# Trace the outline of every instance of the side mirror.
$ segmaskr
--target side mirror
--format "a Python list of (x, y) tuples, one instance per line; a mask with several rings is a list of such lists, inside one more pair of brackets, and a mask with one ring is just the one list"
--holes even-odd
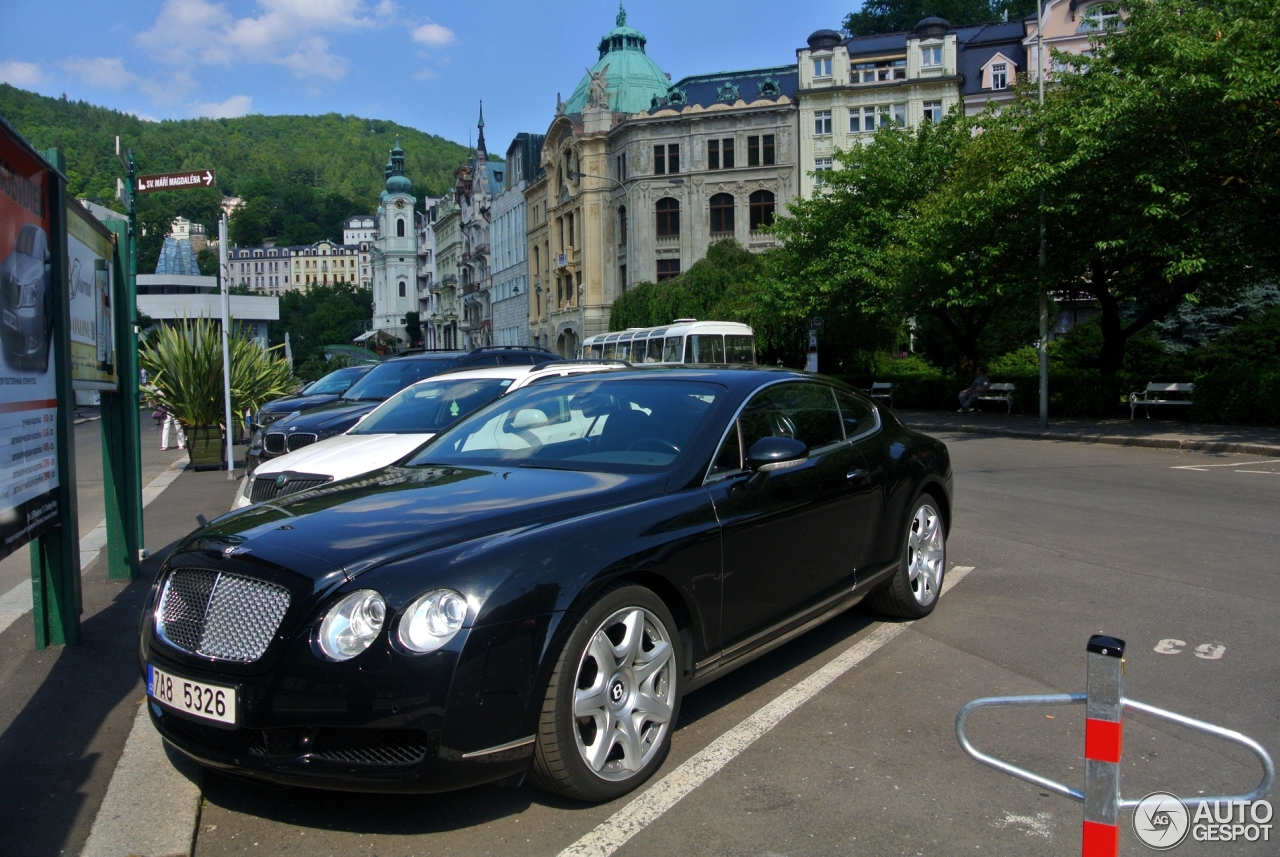
[(793, 438), (771, 436), (759, 439), (748, 450), (746, 461), (747, 470), (757, 473), (764, 473), (796, 467), (808, 459), (808, 448), (806, 444)]

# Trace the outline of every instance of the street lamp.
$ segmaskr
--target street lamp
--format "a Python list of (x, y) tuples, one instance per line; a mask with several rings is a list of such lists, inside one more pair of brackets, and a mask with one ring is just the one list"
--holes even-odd
[[(1039, 304), (1039, 407), (1040, 426), (1043, 431), (1048, 427), (1048, 298), (1044, 280), (1047, 261), (1046, 234), (1046, 223), (1044, 211), (1045, 195), (1042, 187), (1039, 196), (1039, 243), (1038, 262), (1040, 285)], [(1045, 89), (1044, 75), (1045, 69), (1043, 31), (1046, 0), (1039, 0), (1037, 22), (1037, 78), (1039, 107), (1043, 109)], [(1043, 137), (1038, 143), (1043, 150)]]

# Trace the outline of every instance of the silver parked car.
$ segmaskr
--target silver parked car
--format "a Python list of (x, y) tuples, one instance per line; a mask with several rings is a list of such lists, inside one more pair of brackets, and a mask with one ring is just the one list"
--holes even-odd
[(42, 371), (47, 369), (50, 339), (53, 323), (53, 294), (51, 284), (51, 257), (45, 232), (38, 226), (27, 224), (20, 228), (13, 250), (0, 264), (0, 338), (6, 361), (14, 369)]

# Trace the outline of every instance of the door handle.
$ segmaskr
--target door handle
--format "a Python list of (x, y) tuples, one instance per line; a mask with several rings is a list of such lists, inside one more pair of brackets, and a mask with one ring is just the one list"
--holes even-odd
[(863, 469), (858, 468), (849, 471), (846, 475), (847, 480), (851, 483), (859, 483), (869, 481), (868, 473)]

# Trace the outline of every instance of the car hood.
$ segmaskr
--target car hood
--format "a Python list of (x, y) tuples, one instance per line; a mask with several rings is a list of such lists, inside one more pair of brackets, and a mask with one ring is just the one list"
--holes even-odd
[(398, 461), (431, 438), (434, 433), (415, 433), (411, 434), (343, 434), (323, 440), (263, 463), (254, 472), (255, 478), (271, 474), (290, 472), (331, 476), (335, 480), (342, 480), (385, 467)]
[(337, 394), (319, 394), (310, 396), (295, 396), (270, 402), (261, 408), (260, 413), (265, 416), (269, 415), (277, 419), (295, 411), (305, 411), (333, 403), (341, 397)]
[(350, 401), (340, 399), (332, 404), (313, 409), (294, 417), (281, 419), (272, 425), (271, 431), (300, 432), (312, 432), (316, 433), (342, 431), (353, 426), (360, 417), (376, 408), (381, 402)]
[(666, 475), (630, 475), (523, 468), (464, 468), (433, 466), (410, 467), (390, 466), (367, 475), (255, 505), (219, 518), (187, 538), (174, 553), (193, 551), (221, 554), (226, 551), (248, 552), (259, 558), (319, 580), (340, 569), (350, 578), (389, 561), (494, 534), (505, 533), (658, 495), (665, 490)]

